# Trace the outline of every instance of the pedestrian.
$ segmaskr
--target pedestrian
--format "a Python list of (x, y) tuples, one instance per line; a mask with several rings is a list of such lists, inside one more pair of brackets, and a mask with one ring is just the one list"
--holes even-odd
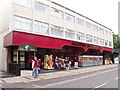
[(35, 72), (34, 68), (34, 65), (35, 61), (33, 56), (32, 59), (32, 68), (33, 72), (32, 70), (32, 75), (33, 77)]
[(36, 55), (33, 59), (32, 63), (33, 73), (32, 71), (32, 76), (34, 76), (34, 78), (37, 78), (39, 75), (38, 71), (39, 67), (39, 60), (38, 62)]
[(69, 67), (69, 62), (66, 56), (65, 62), (65, 66), (66, 70), (67, 70), (71, 69)]
[(69, 61), (69, 68), (71, 68), (72, 64), (71, 66), (72, 63), (70, 58)]
[(61, 70), (62, 69), (62, 65), (61, 67), (62, 64), (62, 61), (60, 57), (58, 60), (58, 70)]
[(38, 71), (39, 75), (41, 70), (42, 66), (42, 62), (40, 58), (39, 60)]

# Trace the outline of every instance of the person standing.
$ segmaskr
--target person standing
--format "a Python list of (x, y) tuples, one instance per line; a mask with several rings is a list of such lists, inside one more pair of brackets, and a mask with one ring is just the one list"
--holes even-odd
[(35, 61), (33, 56), (32, 58), (32, 75), (33, 77), (35, 72), (34, 67), (34, 65)]
[(69, 62), (66, 56), (65, 60), (65, 64), (66, 70), (69, 70)]
[(62, 65), (61, 67), (62, 64), (62, 61), (60, 57), (58, 60), (58, 70), (61, 70), (62, 69)]
[(32, 71), (32, 76), (34, 76), (34, 78), (38, 77), (39, 75), (38, 71), (39, 65), (39, 61), (38, 61), (36, 56), (35, 56), (32, 63), (33, 73)]

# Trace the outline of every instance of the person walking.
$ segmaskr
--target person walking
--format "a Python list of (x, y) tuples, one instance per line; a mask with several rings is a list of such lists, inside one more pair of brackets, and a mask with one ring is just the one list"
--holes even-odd
[(33, 71), (32, 72), (32, 77), (33, 75), (35, 79), (36, 78), (39, 76), (38, 70), (39, 66), (39, 60), (38, 62), (36, 55), (33, 59), (32, 64)]

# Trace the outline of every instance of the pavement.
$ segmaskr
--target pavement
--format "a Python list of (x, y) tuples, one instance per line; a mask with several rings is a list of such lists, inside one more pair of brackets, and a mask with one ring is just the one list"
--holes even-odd
[[(68, 71), (64, 70), (60, 71), (54, 70), (43, 70), (38, 78), (35, 78), (31, 76), (32, 70), (22, 70), (21, 72), (21, 76), (16, 76), (10, 77), (12, 76), (8, 77), (0, 78), (0, 83), (12, 83), (27, 82), (25, 83), (30, 82), (37, 81), (41, 79), (52, 79), (56, 78), (63, 77), (71, 75), (80, 74), (91, 72), (97, 71), (100, 70), (107, 69), (112, 68), (110, 69), (118, 67), (118, 64), (113, 64), (111, 65), (104, 65), (100, 66), (88, 67), (81, 67), (77, 69), (67, 70)], [(2, 73), (1, 71), (0, 74)]]

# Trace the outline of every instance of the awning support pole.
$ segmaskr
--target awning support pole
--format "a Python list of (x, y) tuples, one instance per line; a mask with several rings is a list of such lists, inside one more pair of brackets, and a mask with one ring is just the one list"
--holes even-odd
[(17, 51), (17, 65), (19, 61), (18, 59), (19, 57), (18, 53), (19, 55), (19, 51)]
[(34, 52), (34, 58), (35, 56), (35, 50)]

